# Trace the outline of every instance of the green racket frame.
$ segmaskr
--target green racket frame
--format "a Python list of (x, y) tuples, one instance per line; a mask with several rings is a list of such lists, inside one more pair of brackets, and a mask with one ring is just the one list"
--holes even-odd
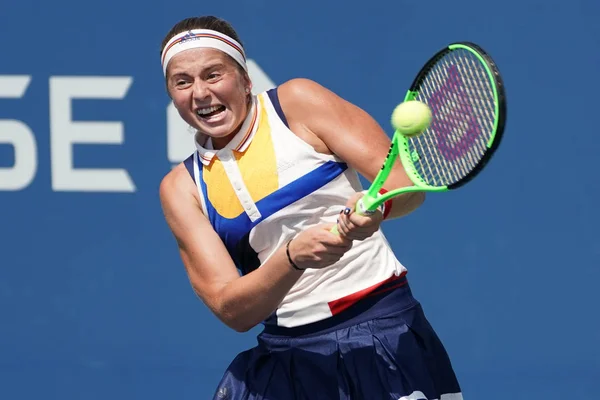
[[(405, 193), (416, 192), (443, 192), (458, 188), (474, 178), (487, 163), (497, 148), (503, 134), (506, 117), (506, 103), (503, 84), (500, 74), (496, 65), (483, 49), (474, 43), (466, 42), (462, 42), (449, 45), (434, 55), (425, 65), (414, 80), (403, 101), (410, 101), (416, 98), (421, 84), (427, 74), (440, 58), (449, 52), (458, 49), (464, 49), (474, 54), (484, 66), (491, 84), (495, 101), (495, 114), (494, 131), (487, 145), (487, 150), (476, 167), (460, 180), (448, 186), (432, 186), (426, 183), (417, 171), (413, 161), (413, 156), (410, 151), (409, 144), (410, 139), (396, 130), (392, 138), (392, 142), (384, 164), (364, 196), (357, 202), (356, 211), (361, 214), (368, 214), (374, 212), (377, 208), (390, 199)], [(379, 193), (388, 177), (398, 156), (399, 156), (405, 170), (414, 185), (389, 191), (384, 194)]]

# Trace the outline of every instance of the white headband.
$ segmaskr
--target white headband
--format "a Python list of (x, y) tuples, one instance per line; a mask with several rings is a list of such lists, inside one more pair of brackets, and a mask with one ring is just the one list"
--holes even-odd
[(241, 45), (237, 41), (226, 35), (217, 31), (205, 29), (196, 29), (183, 32), (170, 39), (163, 50), (161, 60), (164, 73), (166, 77), (166, 72), (169, 61), (176, 55), (183, 51), (194, 48), (213, 48), (221, 51), (229, 55), (236, 61), (247, 71), (246, 59), (244, 51)]

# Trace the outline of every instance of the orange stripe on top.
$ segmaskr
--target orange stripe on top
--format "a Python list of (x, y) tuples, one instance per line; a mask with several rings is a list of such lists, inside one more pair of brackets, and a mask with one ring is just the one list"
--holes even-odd
[(254, 129), (255, 124), (258, 116), (258, 105), (256, 106), (254, 110), (254, 114), (252, 118), (252, 120), (246, 133), (243, 138), (234, 150), (239, 151), (245, 144), (249, 139)]
[[(256, 121), (257, 123), (258, 113), (258, 105), (254, 109), (254, 111), (251, 122), (247, 130), (239, 144), (232, 150), (239, 151), (244, 146), (249, 139), (255, 127)], [(205, 161), (210, 162), (212, 159), (212, 157), (209, 157), (199, 154), (200, 158)], [(215, 150), (215, 154), (217, 151), (219, 150)]]

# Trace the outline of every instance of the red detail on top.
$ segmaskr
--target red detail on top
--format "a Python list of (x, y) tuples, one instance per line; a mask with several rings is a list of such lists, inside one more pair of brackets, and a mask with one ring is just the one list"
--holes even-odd
[(395, 284), (381, 288), (385, 285), (401, 279), (406, 275), (406, 270), (400, 275), (394, 275), (383, 281), (364, 289), (328, 303), (332, 315), (336, 315), (345, 310), (360, 300), (373, 295), (378, 295), (399, 287), (406, 285), (408, 282), (404, 280)]

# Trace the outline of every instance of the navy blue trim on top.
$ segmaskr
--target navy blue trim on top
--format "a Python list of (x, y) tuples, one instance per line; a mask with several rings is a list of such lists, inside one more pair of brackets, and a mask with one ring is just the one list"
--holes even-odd
[(184, 164), (190, 175), (193, 181), (194, 180), (195, 182), (194, 169), (194, 154), (193, 154), (184, 160)]
[(250, 232), (249, 232), (241, 238), (235, 247), (235, 250), (233, 254), (237, 254), (239, 257), (239, 267), (242, 274), (245, 275), (255, 270), (259, 267), (261, 263), (257, 253), (250, 244)]
[(267, 91), (268, 96), (276, 111), (278, 115), (281, 120), (289, 130), (289, 126), (287, 120), (283, 111), (278, 97), (277, 88), (274, 88)]

